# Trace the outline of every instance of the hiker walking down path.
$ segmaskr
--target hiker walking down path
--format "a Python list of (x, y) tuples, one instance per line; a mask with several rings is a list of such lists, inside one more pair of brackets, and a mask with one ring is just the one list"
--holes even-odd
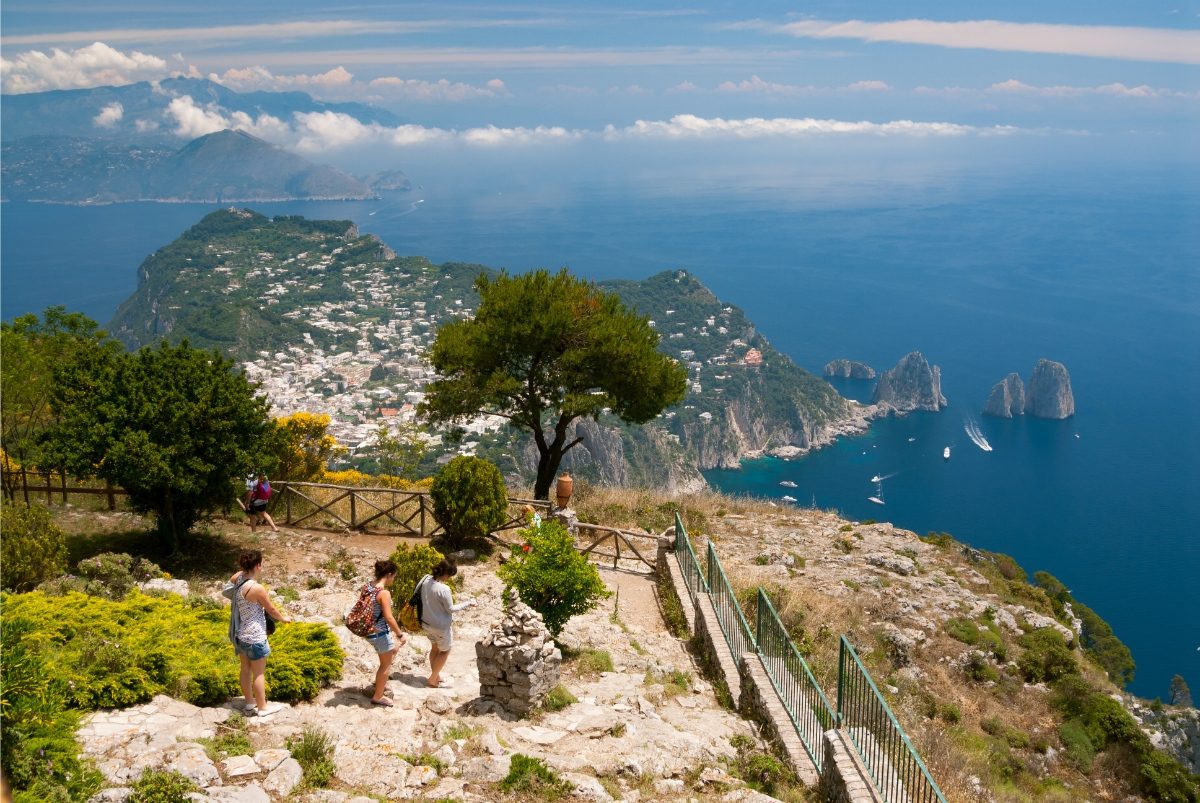
[(270, 515), (266, 510), (273, 491), (265, 474), (259, 472), (256, 482), (250, 492), (250, 497), (247, 510), (252, 531), (256, 531), (257, 526), (265, 520), (271, 527), (273, 531), (278, 532), (278, 529)]
[(222, 594), (232, 600), (230, 635), (240, 662), (239, 680), (243, 694), (246, 716), (270, 716), (284, 707), (281, 703), (267, 703), (265, 695), (265, 669), (267, 657), (271, 651), (268, 640), (268, 615), (276, 622), (290, 622), (272, 603), (265, 589), (257, 580), (262, 568), (263, 556), (260, 550), (250, 550), (242, 553), (238, 560), (241, 570), (232, 576)]
[(407, 638), (394, 618), (390, 588), (396, 578), (398, 566), (391, 560), (376, 561), (374, 569), (375, 575), (372, 612), (375, 625), (374, 632), (366, 637), (375, 649), (379, 658), (379, 667), (376, 674), (372, 704), (383, 706), (393, 706), (392, 701), (385, 696), (386, 686), (391, 666), (399, 648), (406, 643)]
[(420, 582), (421, 606), (421, 623), (424, 633), (430, 638), (431, 644), (430, 660), (431, 670), (427, 685), (434, 688), (447, 684), (440, 674), (449, 656), (453, 641), (453, 613), (476, 604), (475, 600), (467, 598), (456, 605), (446, 581), (458, 573), (456, 563), (448, 559), (443, 559)]

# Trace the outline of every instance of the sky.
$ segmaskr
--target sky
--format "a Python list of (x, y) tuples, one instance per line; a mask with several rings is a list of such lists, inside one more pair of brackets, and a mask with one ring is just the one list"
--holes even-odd
[[(509, 4), (458, 2), (174, 2), (170, 0), (6, 0), (0, 10), (0, 84), (5, 94), (153, 81), (179, 74), (207, 78), (238, 91), (299, 90), (326, 101), (365, 101), (396, 113), (401, 126), (364, 126), (334, 114), (289, 118), (245, 117), (191, 98), (173, 104), (162, 129), (184, 138), (232, 124), (305, 153), (333, 153), (366, 144), (390, 146), (530, 147), (568, 142), (776, 142), (825, 140), (917, 140), (926, 143), (1003, 138), (1050, 142), (1067, 151), (1088, 137), (1118, 143), (1115, 150), (1158, 149), (1195, 155), (1200, 118), (1200, 0), (988, 3), (941, 0), (899, 3), (822, 0), (805, 4), (773, 2), (517, 2)], [(96, 116), (97, 128), (117, 125), (125, 110), (114, 105)]]

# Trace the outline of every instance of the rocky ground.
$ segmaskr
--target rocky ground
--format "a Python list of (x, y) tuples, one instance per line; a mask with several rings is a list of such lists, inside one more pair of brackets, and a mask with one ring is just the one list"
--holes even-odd
[[(253, 754), (213, 762), (196, 739), (211, 738), (228, 725), (241, 700), (214, 708), (200, 708), (162, 696), (140, 707), (91, 715), (80, 732), (81, 742), (113, 786), (102, 793), (103, 800), (123, 800), (143, 768), (168, 766), (183, 772), (204, 790), (195, 800), (252, 802), (286, 798), (316, 801), (410, 798), (475, 800), (496, 799), (495, 783), (506, 775), (514, 753), (540, 758), (575, 787), (574, 796), (600, 801), (679, 798), (764, 799), (725, 772), (723, 760), (735, 755), (729, 739), (738, 734), (753, 736), (752, 726), (718, 704), (710, 685), (698, 678), (684, 644), (665, 631), (650, 575), (621, 571), (601, 572), (614, 595), (599, 609), (571, 620), (558, 641), (564, 646), (608, 651), (614, 670), (586, 675), (564, 665), (564, 684), (580, 701), (562, 710), (519, 719), (480, 699), (474, 645), (501, 616), (500, 587), (493, 560), (460, 567), (461, 590), (481, 603), (457, 614), (454, 648), (443, 674), (453, 679), (449, 688), (426, 688), (428, 639), (414, 634), (401, 649), (388, 684), (394, 708), (371, 706), (369, 696), (378, 660), (369, 644), (339, 624), (363, 579), (345, 580), (320, 568), (335, 554), (364, 573), (374, 560), (389, 555), (398, 539), (380, 536), (336, 535), (285, 530), (256, 537), (265, 554), (263, 582), (273, 589), (294, 588), (300, 597), (284, 606), (295, 620), (330, 623), (347, 655), (343, 678), (309, 703), (293, 705), (271, 717), (245, 719)], [(304, 791), (298, 766), (285, 747), (287, 740), (317, 727), (333, 738), (336, 769), (330, 789)], [(677, 670), (690, 674), (693, 682), (684, 694), (658, 681)], [(306, 578), (319, 575), (328, 580), (325, 588), (306, 589)], [(214, 582), (203, 591), (217, 596), (220, 587)]]

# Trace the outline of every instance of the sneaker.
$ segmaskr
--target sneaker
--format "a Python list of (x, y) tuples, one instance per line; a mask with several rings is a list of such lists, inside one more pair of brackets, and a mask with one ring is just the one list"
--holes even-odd
[(273, 702), (267, 704), (264, 708), (257, 712), (257, 717), (263, 717), (270, 716), (282, 710), (286, 707), (284, 704), (277, 702)]
[(243, 716), (248, 717), (252, 717), (257, 716), (258, 711), (256, 705), (252, 704), (244, 705), (243, 712)]

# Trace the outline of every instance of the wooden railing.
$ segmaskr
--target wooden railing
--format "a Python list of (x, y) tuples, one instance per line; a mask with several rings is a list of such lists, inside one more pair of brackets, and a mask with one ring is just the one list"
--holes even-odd
[(13, 470), (3, 470), (0, 474), (0, 483), (4, 496), (13, 502), (19, 497), (28, 505), (31, 501), (31, 493), (35, 497), (44, 493), (46, 505), (52, 504), (57, 496), (61, 499), (62, 504), (68, 504), (70, 495), (106, 496), (109, 511), (116, 510), (118, 496), (127, 496), (127, 492), (106, 482), (101, 485), (90, 486), (76, 484), (68, 486), (66, 475), (61, 472), (43, 471), (29, 471), (24, 467)]
[[(660, 536), (647, 532), (633, 532), (605, 526), (581, 523), (577, 525), (581, 538), (593, 537), (592, 541), (580, 550), (583, 555), (613, 558), (613, 568), (618, 568), (621, 560), (636, 560), (654, 572), (656, 565), (658, 545), (660, 538), (669, 537), (674, 529), (669, 529)], [(614, 550), (606, 553), (597, 549), (610, 543)], [(622, 556), (622, 544), (626, 549), (626, 554)], [(649, 559), (643, 554), (643, 550), (650, 555)], [(642, 541), (640, 550), (637, 541)]]

